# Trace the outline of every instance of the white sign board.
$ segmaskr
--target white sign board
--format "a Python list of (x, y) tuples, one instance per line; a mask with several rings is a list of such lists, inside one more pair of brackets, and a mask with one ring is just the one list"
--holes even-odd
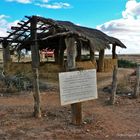
[(61, 105), (65, 105), (75, 103), (84, 101), (94, 99), (98, 98), (97, 97), (97, 89), (96, 70), (94, 69), (91, 69), (89, 70), (76, 71), (70, 72), (59, 73), (59, 79), (60, 91), (60, 95)]

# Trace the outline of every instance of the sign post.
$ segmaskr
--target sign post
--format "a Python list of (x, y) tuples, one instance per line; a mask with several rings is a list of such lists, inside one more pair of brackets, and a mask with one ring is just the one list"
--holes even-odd
[[(72, 123), (78, 125), (82, 123), (82, 111), (81, 102), (86, 100), (90, 99), (94, 92), (91, 91), (93, 90), (87, 90), (92, 88), (87, 83), (89, 78), (91, 82), (92, 83), (91, 77), (94, 75), (87, 73), (89, 72), (81, 71), (73, 71), (76, 70), (76, 62), (75, 64), (76, 54), (77, 42), (75, 37), (73, 36), (68, 36), (65, 38), (65, 42), (67, 50), (67, 62), (66, 69), (67, 71), (71, 71), (73, 72), (60, 73), (59, 76), (60, 85), (60, 89), (61, 105), (71, 104), (72, 114)], [(97, 96), (97, 90), (96, 93), (96, 98)], [(87, 76), (85, 76), (83, 75), (87, 74)], [(93, 87), (92, 89), (94, 89)]]
[(59, 77), (60, 91), (60, 95), (61, 105), (66, 105), (71, 104), (72, 110), (72, 123), (77, 125), (81, 124), (82, 120), (82, 111), (81, 102), (94, 99), (97, 99), (97, 89), (96, 74), (96, 70), (94, 69), (89, 69), (91, 70), (87, 70), (75, 71), (59, 73)]
[(72, 114), (72, 123), (78, 125), (80, 125), (82, 122), (82, 103), (73, 103), (75, 104), (71, 104)]
[(139, 95), (139, 90), (140, 86), (139, 88), (140, 84), (140, 65), (138, 65), (136, 71), (136, 83), (134, 91), (134, 98), (137, 98)]

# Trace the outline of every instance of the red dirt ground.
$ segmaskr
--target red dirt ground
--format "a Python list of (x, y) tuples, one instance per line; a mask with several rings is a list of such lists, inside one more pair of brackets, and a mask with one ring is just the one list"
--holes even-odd
[[(89, 140), (98, 139), (105, 140), (103, 139), (111, 140), (131, 139), (130, 140), (140, 139), (140, 98), (136, 99), (130, 99), (127, 97), (119, 97), (119, 103), (114, 105), (108, 105), (109, 93), (103, 92), (103, 88), (111, 83), (111, 73), (98, 73), (98, 89), (99, 97), (97, 100), (87, 101), (82, 104), (83, 124), (79, 126), (75, 126), (71, 124), (71, 110), (70, 105), (66, 106), (60, 106), (59, 96), (57, 88), (52, 91), (41, 92), (42, 106), (42, 118), (38, 119), (32, 117), (33, 107), (33, 98), (32, 93), (25, 92), (18, 94), (11, 95), (13, 94), (5, 95), (4, 93), (0, 93), (1, 97), (0, 98), (0, 140)], [(130, 74), (133, 70), (119, 69), (119, 79), (126, 75)]]

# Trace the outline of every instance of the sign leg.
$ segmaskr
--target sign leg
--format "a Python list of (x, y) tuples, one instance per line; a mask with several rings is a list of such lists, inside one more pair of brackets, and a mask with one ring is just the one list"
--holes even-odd
[(81, 103), (77, 103), (71, 104), (72, 116), (72, 124), (79, 125), (82, 123), (82, 103), (80, 102)]

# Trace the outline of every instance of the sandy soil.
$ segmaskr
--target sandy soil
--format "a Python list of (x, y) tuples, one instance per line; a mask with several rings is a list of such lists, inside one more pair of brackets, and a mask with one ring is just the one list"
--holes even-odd
[[(71, 124), (71, 110), (70, 105), (66, 106), (60, 106), (59, 95), (58, 88), (54, 88), (53, 91), (49, 90), (47, 91), (41, 92), (42, 106), (42, 118), (38, 119), (32, 117), (33, 107), (33, 97), (31, 92), (25, 92), (14, 94), (15, 95), (10, 94), (6, 94), (0, 93), (1, 97), (0, 98), (0, 140), (85, 140), (102, 139), (100, 140), (109, 139), (114, 140), (129, 139), (131, 140), (140, 139), (140, 98), (136, 99), (131, 99), (127, 97), (123, 96), (119, 97), (119, 102), (113, 106), (108, 104), (108, 100), (110, 95), (108, 92), (104, 92), (103, 88), (111, 83), (111, 79), (112, 73), (98, 73), (98, 89), (99, 97), (97, 100), (87, 101), (82, 104), (83, 124), (79, 126), (75, 126)], [(125, 75), (131, 74), (133, 70), (121, 69), (119, 71), (119, 80)], [(57, 84), (53, 85), (57, 87)]]

